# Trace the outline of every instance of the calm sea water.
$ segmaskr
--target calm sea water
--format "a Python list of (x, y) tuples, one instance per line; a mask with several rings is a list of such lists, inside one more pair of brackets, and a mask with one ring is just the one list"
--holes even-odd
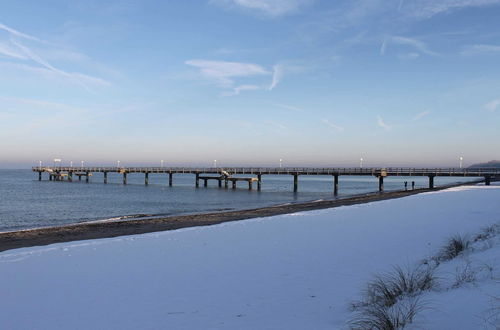
[[(293, 193), (293, 176), (263, 176), (263, 183), (261, 192), (255, 190), (249, 191), (243, 181), (237, 190), (218, 188), (216, 181), (210, 182), (207, 188), (194, 188), (194, 175), (174, 174), (174, 187), (168, 187), (168, 175), (150, 174), (150, 186), (144, 186), (144, 176), (140, 174), (128, 174), (128, 185), (121, 185), (121, 175), (108, 173), (108, 184), (103, 184), (102, 174), (93, 175), (90, 183), (80, 182), (58, 182), (48, 181), (45, 175), (44, 181), (38, 182), (38, 174), (27, 170), (0, 170), (0, 231), (7, 231), (39, 227), (53, 226), (114, 218), (123, 216), (162, 215), (169, 215), (228, 210), (238, 210), (280, 204), (339, 198), (377, 191), (378, 181), (373, 177), (358, 177), (340, 176), (340, 189), (338, 197), (333, 197), (332, 176), (299, 176), (299, 193)], [(386, 191), (402, 190), (404, 181), (416, 181), (416, 187), (427, 187), (427, 177), (387, 177), (384, 183)], [(436, 185), (441, 185), (472, 180), (465, 178), (438, 178), (434, 179)]]

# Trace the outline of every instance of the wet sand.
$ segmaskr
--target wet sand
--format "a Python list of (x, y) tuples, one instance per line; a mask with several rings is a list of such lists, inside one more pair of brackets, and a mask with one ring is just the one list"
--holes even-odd
[(114, 237), (147, 233), (190, 227), (212, 225), (230, 221), (234, 221), (255, 218), (267, 217), (284, 214), (358, 204), (404, 197), (424, 192), (441, 190), (451, 187), (475, 184), (469, 182), (440, 187), (432, 189), (422, 189), (403, 191), (368, 194), (335, 200), (328, 200), (275, 206), (244, 210), (163, 217), (159, 218), (139, 219), (122, 221), (82, 223), (55, 227), (33, 229), (0, 233), (0, 251), (24, 247), (41, 246), (56, 243), (83, 240)]

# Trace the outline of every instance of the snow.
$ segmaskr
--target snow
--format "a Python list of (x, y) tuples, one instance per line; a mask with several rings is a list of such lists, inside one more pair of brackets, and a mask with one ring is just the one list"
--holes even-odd
[[(456, 233), (475, 235), (484, 227), (500, 222), (500, 185), (484, 186), (478, 185), (416, 195), (403, 198), (344, 207), (226, 223), (218, 225), (115, 238), (83, 241), (0, 252), (0, 318), (4, 329), (314, 329), (344, 329), (351, 314), (348, 308), (350, 302), (360, 299), (361, 292), (374, 274), (386, 272), (394, 265), (413, 265), (435, 254), (448, 238)], [(474, 329), (484, 325), (483, 315), (492, 307), (492, 296), (500, 296), (498, 277), (500, 244), (496, 241), (465, 256), (441, 265), (437, 271), (444, 280), (443, 289), (425, 293), (424, 298), (432, 308), (426, 309), (415, 319), (415, 326), (427, 329)], [(475, 266), (486, 263), (493, 268), (493, 274), (481, 274), (476, 282), (450, 289), (457, 268), (468, 260)]]

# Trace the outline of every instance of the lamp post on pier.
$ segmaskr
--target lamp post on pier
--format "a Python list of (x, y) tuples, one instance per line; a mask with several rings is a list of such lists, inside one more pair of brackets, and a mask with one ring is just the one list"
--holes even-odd
[(85, 167), (84, 166), (84, 162), (82, 159), (81, 164), (81, 168)]
[(70, 166), (72, 169), (73, 165), (73, 161), (70, 161)]
[(164, 160), (161, 160), (161, 168), (163, 168), (164, 164)]
[(459, 158), (459, 168), (462, 169), (463, 167), (463, 158), (461, 155)]
[(118, 169), (120, 166), (120, 161), (118, 159), (117, 164)]
[(217, 160), (214, 160), (214, 168), (217, 168)]
[(361, 156), (360, 161), (360, 168), (364, 167), (363, 166), (363, 159)]
[(279, 168), (282, 168), (282, 161), (283, 161), (280, 157), (279, 162)]

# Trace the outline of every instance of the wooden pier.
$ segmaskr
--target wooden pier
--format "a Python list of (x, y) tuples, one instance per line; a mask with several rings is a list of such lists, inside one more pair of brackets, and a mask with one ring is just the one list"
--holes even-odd
[(38, 178), (41, 182), (44, 173), (49, 174), (49, 180), (72, 182), (74, 176), (78, 176), (78, 181), (82, 181), (83, 176), (87, 184), (94, 173), (103, 173), (103, 182), (108, 184), (108, 173), (114, 173), (121, 174), (123, 184), (127, 184), (127, 178), (129, 174), (144, 174), (144, 184), (149, 185), (149, 174), (168, 174), (168, 185), (172, 187), (174, 174), (195, 174), (195, 186), (198, 187), (201, 179), (206, 188), (210, 180), (218, 181), (218, 186), (228, 188), (230, 182), (235, 189), (238, 182), (246, 182), (249, 190), (253, 189), (253, 183), (257, 182), (257, 191), (262, 188), (262, 175), (286, 175), (293, 176), (293, 191), (298, 192), (299, 176), (308, 175), (316, 175), (331, 176), (333, 180), (333, 191), (336, 195), (339, 190), (339, 176), (373, 176), (378, 178), (378, 191), (384, 191), (384, 178), (388, 176), (428, 176), (428, 188), (434, 188), (434, 177), (483, 177), (486, 185), (490, 185), (490, 181), (500, 179), (500, 168), (480, 168), (468, 169), (446, 168), (307, 168), (253, 168), (249, 167), (219, 168), (161, 167), (42, 167), (32, 167), (32, 172), (38, 172)]

